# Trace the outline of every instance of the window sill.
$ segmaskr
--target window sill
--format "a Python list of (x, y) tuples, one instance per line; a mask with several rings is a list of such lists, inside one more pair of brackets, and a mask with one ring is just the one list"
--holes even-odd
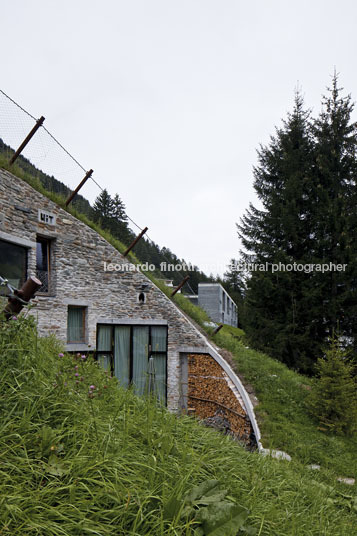
[(65, 346), (65, 350), (69, 352), (73, 352), (75, 351), (79, 352), (83, 351), (87, 352), (95, 350), (86, 343), (67, 343)]

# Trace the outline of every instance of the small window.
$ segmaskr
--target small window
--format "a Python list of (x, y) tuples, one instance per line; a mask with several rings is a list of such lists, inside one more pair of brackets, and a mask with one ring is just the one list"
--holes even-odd
[(146, 300), (146, 297), (144, 292), (142, 292), (138, 294), (138, 303), (141, 304), (145, 304)]
[(86, 315), (86, 307), (78, 306), (68, 306), (67, 334), (67, 343), (86, 343), (85, 337), (86, 333), (85, 327)]
[(26, 279), (27, 269), (27, 249), (24, 247), (0, 240), (0, 276), (8, 280), (9, 284), (18, 289), (22, 286)]
[(42, 286), (38, 291), (44, 293), (49, 293), (50, 283), (50, 240), (42, 237), (37, 237), (36, 256), (36, 275), (38, 279), (42, 282)]

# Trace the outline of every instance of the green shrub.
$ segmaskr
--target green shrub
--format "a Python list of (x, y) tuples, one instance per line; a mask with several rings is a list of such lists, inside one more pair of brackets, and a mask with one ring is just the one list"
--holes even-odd
[(312, 415), (317, 418), (320, 424), (320, 429), (336, 433), (349, 435), (354, 433), (357, 429), (357, 397), (356, 382), (354, 374), (354, 366), (348, 359), (345, 352), (340, 345), (338, 339), (334, 339), (330, 341), (330, 346), (326, 353), (325, 357), (319, 359), (316, 366), (318, 376), (313, 385), (308, 401)]

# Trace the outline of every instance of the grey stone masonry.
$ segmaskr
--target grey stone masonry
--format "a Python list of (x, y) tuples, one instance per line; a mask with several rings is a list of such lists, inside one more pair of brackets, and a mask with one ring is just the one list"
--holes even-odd
[[(38, 321), (38, 328), (41, 335), (53, 334), (59, 339), (67, 343), (67, 329), (68, 305), (86, 307), (85, 341), (80, 344), (66, 344), (67, 351), (95, 351), (97, 323), (168, 325), (167, 394), (167, 404), (169, 409), (178, 411), (180, 394), (180, 354), (182, 346), (201, 353), (203, 347), (207, 353), (212, 354), (209, 343), (205, 338), (157, 286), (142, 273), (137, 271), (104, 271), (104, 265), (129, 263), (118, 251), (99, 234), (34, 189), (30, 185), (6, 171), (0, 168), (0, 240), (24, 246), (28, 251), (27, 276), (36, 275), (36, 242), (39, 237), (50, 239), (50, 272), (48, 292), (38, 294), (34, 301), (34, 307), (31, 311)], [(144, 302), (138, 298), (142, 291), (145, 295)]]

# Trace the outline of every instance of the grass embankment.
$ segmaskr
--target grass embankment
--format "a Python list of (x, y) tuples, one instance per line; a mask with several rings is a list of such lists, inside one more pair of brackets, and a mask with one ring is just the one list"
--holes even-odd
[[(259, 405), (256, 409), (265, 447), (284, 450), (294, 458), (292, 463), (263, 459), (255, 454), (249, 454), (230, 441), (185, 419), (178, 420), (167, 413), (137, 399), (131, 393), (113, 388), (105, 389), (100, 398), (88, 399), (88, 391), (78, 392), (64, 385), (54, 388), (55, 372), (61, 366), (56, 358), (55, 342), (39, 341), (37, 350), (6, 351), (1, 363), (9, 363), (17, 355), (19, 370), (19, 384), (12, 385), (8, 400), (1, 399), (5, 418), (2, 425), (2, 448), (6, 462), (0, 468), (6, 476), (4, 487), (0, 491), (11, 499), (3, 499), (2, 518), (9, 534), (192, 534), (191, 522), (165, 519), (164, 512), (172, 497), (181, 498), (195, 484), (211, 478), (220, 480), (237, 502), (253, 510), (249, 521), (261, 530), (261, 534), (281, 535), (300, 534), (346, 534), (351, 533), (354, 499), (347, 495), (352, 491), (336, 481), (336, 476), (357, 477), (357, 439), (324, 434), (309, 415), (306, 399), (311, 382), (277, 361), (246, 347), (241, 330), (226, 326), (212, 339), (216, 344), (231, 351), (236, 362), (236, 368), (253, 387), (259, 399)], [(210, 320), (205, 313), (180, 294), (172, 300), (211, 336), (213, 330), (204, 324)], [(10, 170), (65, 209), (64, 199), (43, 189), (39, 181), (15, 167)], [(83, 215), (70, 208), (69, 212), (98, 232), (122, 253), (125, 246)], [(90, 362), (78, 366), (86, 368), (86, 388), (91, 375), (93, 382), (102, 373)], [(148, 277), (169, 296), (171, 291), (149, 272)], [(21, 359), (31, 367), (29, 384), (20, 365)], [(46, 453), (43, 442), (66, 445)], [(321, 472), (310, 473), (305, 466), (312, 463), (321, 464)], [(70, 368), (76, 366), (65, 356), (63, 363)], [(44, 524), (48, 514), (54, 528)], [(17, 348), (23, 348), (24, 342), (18, 337)], [(0, 154), (0, 166), (8, 168)], [(117, 523), (117, 532), (112, 532), (112, 525)], [(106, 508), (105, 520), (99, 515)], [(139, 262), (132, 254), (130, 260), (135, 263)], [(59, 493), (58, 505), (53, 497)], [(108, 495), (108, 505), (104, 499), (104, 494)], [(29, 490), (24, 492), (28, 480)], [(341, 489), (348, 493), (344, 498)]]
[(321, 470), (328, 478), (343, 477), (352, 477), (357, 479), (357, 436), (347, 437), (330, 434), (320, 430), (318, 423), (309, 415), (308, 396), (313, 380), (290, 369), (282, 363), (262, 353), (247, 347), (243, 330), (226, 325), (212, 338), (213, 329), (204, 324), (209, 320), (206, 313), (182, 295), (176, 295), (173, 301), (187, 314), (197, 322), (217, 346), (229, 350), (232, 354), (236, 370), (246, 382), (252, 386), (259, 401), (258, 405), (255, 409), (262, 435), (263, 447), (285, 451), (298, 461), (306, 465), (311, 464), (321, 465)]
[[(132, 535), (194, 535), (194, 528), (201, 528), (200, 535), (207, 534), (214, 536), (234, 534), (226, 526), (214, 532), (209, 531), (217, 512), (209, 504), (211, 497), (221, 505), (220, 516), (229, 510), (236, 515), (235, 528), (239, 524), (240, 506), (251, 510), (245, 525), (256, 529), (256, 534), (276, 536), (299, 535), (350, 535), (357, 523), (354, 498), (340, 493), (341, 485), (336, 483), (330, 488), (324, 474), (312, 474), (300, 464), (274, 460), (246, 451), (236, 443), (186, 417), (178, 418), (147, 400), (135, 397), (132, 392), (119, 388), (115, 379), (110, 379), (90, 358), (86, 360), (67, 355), (61, 356), (59, 344), (51, 339), (37, 339), (32, 320), (20, 319), (0, 325), (0, 509), (1, 533), (13, 536)], [(198, 492), (188, 495), (198, 485), (213, 479), (219, 482), (217, 488), (228, 492), (209, 495), (203, 500)]]
[(329, 434), (320, 430), (318, 424), (309, 414), (309, 409), (307, 397), (312, 384), (312, 380), (289, 369), (283, 364), (259, 352), (246, 348), (241, 330), (237, 330), (226, 326), (213, 338), (217, 344), (231, 351), (235, 360), (236, 368), (253, 387), (260, 403), (256, 409), (262, 433), (262, 441), (265, 447), (284, 450), (297, 459), (306, 464), (319, 464), (322, 468), (339, 476), (352, 477), (357, 478), (357, 437), (346, 437)]

